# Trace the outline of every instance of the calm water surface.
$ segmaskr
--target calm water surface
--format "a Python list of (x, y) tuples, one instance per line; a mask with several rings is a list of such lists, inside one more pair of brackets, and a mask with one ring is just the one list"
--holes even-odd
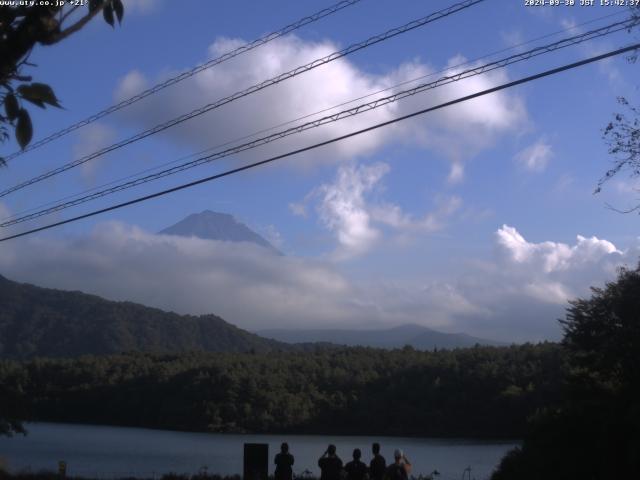
[(55, 470), (60, 459), (68, 462), (68, 474), (111, 478), (124, 475), (149, 478), (167, 472), (194, 473), (206, 466), (209, 473), (238, 474), (242, 472), (243, 443), (268, 443), (271, 460), (279, 450), (279, 445), (284, 441), (288, 442), (295, 458), (294, 473), (298, 474), (307, 469), (318, 476), (317, 460), (330, 442), (336, 444), (338, 454), (345, 462), (350, 460), (354, 447), (363, 450), (363, 460), (370, 461), (370, 446), (375, 440), (381, 444), (383, 456), (389, 461), (395, 448), (402, 448), (414, 465), (413, 474), (427, 474), (437, 469), (441, 480), (461, 479), (464, 468), (471, 467), (471, 478), (487, 479), (504, 454), (518, 442), (493, 442), (464, 439), (440, 439), (356, 436), (334, 437), (315, 435), (257, 435), (190, 433), (134, 428), (44, 423), (28, 424), (29, 433), (26, 437), (0, 438), (0, 456), (6, 460), (11, 471), (29, 469), (33, 471), (44, 469)]

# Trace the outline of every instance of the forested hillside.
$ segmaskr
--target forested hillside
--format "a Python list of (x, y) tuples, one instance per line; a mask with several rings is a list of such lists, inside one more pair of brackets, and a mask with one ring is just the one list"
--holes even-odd
[(181, 315), (129, 302), (115, 302), (82, 293), (47, 289), (10, 281), (0, 276), (0, 357), (21, 359), (37, 356), (60, 357), (72, 357), (85, 354), (108, 354), (132, 351), (163, 352), (208, 351), (265, 351), (290, 347), (285, 344), (262, 338), (234, 326), (214, 315), (194, 316)]
[(173, 355), (134, 354), (61, 360), (37, 359), (22, 363), (11, 361), (0, 362), (0, 382), (19, 392), (32, 420), (128, 425), (170, 429), (223, 432), (283, 432), (450, 436), (511, 437), (522, 435), (528, 417), (540, 407), (556, 401), (562, 391), (563, 357), (556, 343), (507, 347), (480, 347), (450, 351), (422, 352), (407, 348), (389, 351), (366, 348), (350, 348), (301, 352), (276, 352), (268, 354), (208, 353)]
[(507, 345), (507, 344), (459, 333), (443, 333), (421, 325), (413, 324), (407, 324), (399, 326), (383, 329), (358, 330), (342, 329), (267, 329), (255, 332), (264, 337), (288, 343), (299, 343), (322, 342), (347, 346), (362, 346), (378, 348), (401, 348), (407, 345), (419, 350), (447, 349), (472, 347), (476, 345), (497, 346)]

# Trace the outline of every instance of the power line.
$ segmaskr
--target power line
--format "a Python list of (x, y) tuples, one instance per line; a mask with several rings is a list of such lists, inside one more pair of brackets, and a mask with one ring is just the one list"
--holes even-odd
[(417, 94), (468, 78), (479, 75), (564, 48), (630, 28), (640, 23), (640, 19), (633, 18), (618, 22), (587, 32), (567, 38), (492, 62), (451, 75), (443, 77), (433, 82), (427, 83), (336, 113), (218, 152), (142, 177), (78, 198), (0, 223), (0, 227), (6, 227), (27, 221), (69, 208), (109, 195), (163, 178), (216, 160), (259, 147), (280, 139), (366, 112)]
[(392, 29), (363, 41), (294, 69), (223, 98), (149, 129), (76, 160), (32, 178), (0, 192), (0, 197), (2, 197), (78, 166), (105, 154), (160, 132), (236, 100), (249, 95), (326, 64), (368, 47), (461, 11), (486, 0), (465, 0), (406, 24)]
[(169, 194), (178, 191), (189, 188), (263, 165), (353, 137), (402, 121), (421, 115), (506, 89), (602, 60), (611, 57), (635, 50), (640, 49), (640, 43), (632, 45), (559, 67), (548, 70), (459, 98), (424, 109), (356, 131), (302, 148), (259, 161), (161, 191), (81, 215), (16, 234), (0, 238), (0, 242), (6, 241), (74, 222)]
[(331, 6), (308, 16), (304, 17), (293, 23), (250, 42), (220, 56), (203, 63), (155, 85), (127, 99), (113, 105), (101, 111), (29, 145), (25, 149), (12, 153), (3, 159), (9, 161), (26, 153), (42, 146), (65, 135), (139, 101), (168, 87), (176, 84), (201, 72), (254, 49), (321, 19), (357, 3), (362, 0), (343, 0)]
[(527, 45), (606, 19), (626, 13), (625, 11), (621, 10), (612, 13), (597, 17), (579, 24), (524, 41), (490, 53), (457, 64), (437, 71), (395, 84), (391, 86), (369, 93), (312, 113), (269, 127), (260, 130), (207, 148), (199, 151), (126, 176), (95, 187), (23, 210), (1, 219), (0, 222), (6, 222), (31, 212), (75, 198), (137, 177), (206, 153), (259, 135), (335, 109), (394, 89), (450, 71), (455, 71), (460, 68), (494, 56), (498, 54), (514, 50)]

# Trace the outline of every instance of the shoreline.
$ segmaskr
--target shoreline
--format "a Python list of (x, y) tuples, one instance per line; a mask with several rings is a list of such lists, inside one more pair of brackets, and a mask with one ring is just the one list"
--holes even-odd
[[(306, 432), (296, 431), (276, 431), (264, 432), (232, 431), (218, 432), (202, 430), (182, 430), (163, 427), (156, 427), (121, 424), (104, 424), (85, 422), (37, 420), (23, 423), (28, 437), (29, 425), (49, 425), (62, 426), (67, 425), (76, 427), (109, 428), (118, 428), (142, 430), (153, 432), (160, 432), (231, 436), (314, 436), (346, 438), (351, 437), (375, 437), (395, 439), (402, 439), (447, 440), (463, 440), (472, 442), (496, 444), (510, 444), (523, 442), (521, 438), (498, 436), (487, 437), (468, 435), (449, 435), (445, 436), (433, 435), (417, 435), (407, 434), (401, 435), (385, 433), (340, 433), (330, 432), (326, 433), (315, 431)], [(16, 433), (15, 437), (23, 436)]]

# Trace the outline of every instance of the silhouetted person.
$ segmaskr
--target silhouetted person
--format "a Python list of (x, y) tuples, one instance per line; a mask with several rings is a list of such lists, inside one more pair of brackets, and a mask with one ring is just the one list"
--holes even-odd
[(349, 480), (363, 480), (368, 472), (368, 468), (365, 463), (360, 460), (361, 456), (361, 450), (356, 448), (353, 452), (353, 461), (347, 463), (344, 468), (347, 473)]
[(321, 470), (321, 475), (320, 480), (340, 480), (340, 475), (343, 465), (342, 461), (336, 454), (336, 449), (335, 445), (329, 445), (327, 449), (317, 462)]
[(369, 470), (370, 474), (372, 480), (382, 480), (386, 470), (386, 461), (384, 457), (380, 453), (380, 445), (377, 443), (373, 443), (372, 448), (372, 452), (374, 456), (371, 461)]
[(385, 480), (407, 480), (412, 467), (408, 459), (400, 449), (396, 449), (394, 453), (394, 463), (388, 466), (384, 476)]
[(294, 459), (293, 455), (289, 451), (289, 447), (287, 443), (282, 443), (281, 448), (281, 453), (276, 454), (274, 462), (276, 466), (274, 474), (274, 480), (292, 480), (293, 477), (292, 466), (294, 463)]

